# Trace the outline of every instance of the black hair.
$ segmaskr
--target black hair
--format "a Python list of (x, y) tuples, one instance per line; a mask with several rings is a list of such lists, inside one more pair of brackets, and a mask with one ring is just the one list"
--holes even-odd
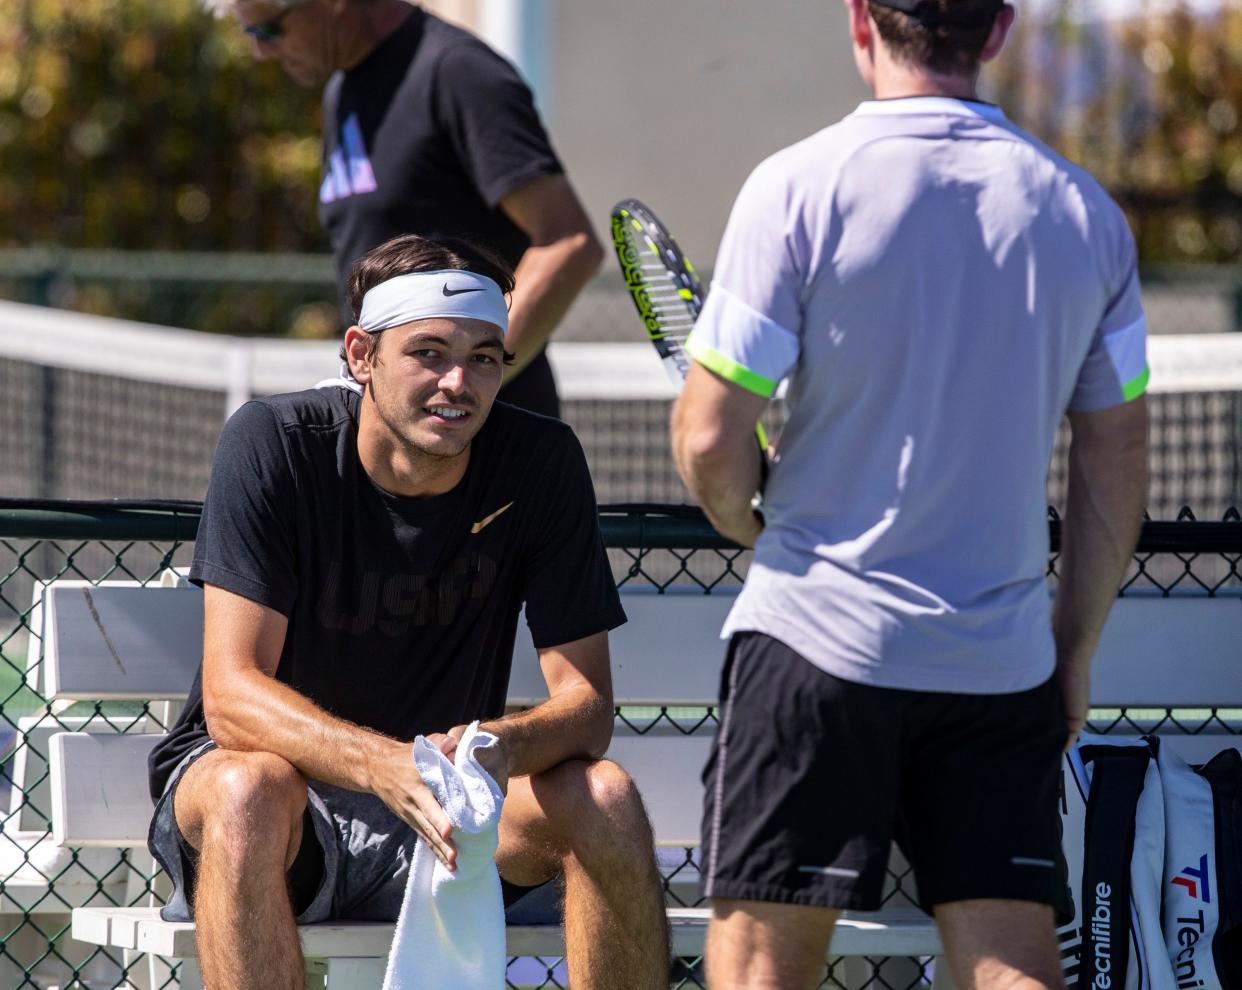
[(868, 9), (882, 39), (895, 60), (942, 75), (972, 75), (978, 71), (982, 52), (1001, 6), (994, 0), (919, 0), (913, 10), (895, 9), (880, 0), (869, 0)]

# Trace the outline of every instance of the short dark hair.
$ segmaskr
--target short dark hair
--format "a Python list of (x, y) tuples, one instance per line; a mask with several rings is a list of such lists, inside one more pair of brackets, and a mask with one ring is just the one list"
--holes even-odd
[(451, 238), (432, 239), (408, 233), (392, 239), (370, 251), (357, 261), (350, 272), (347, 284), (348, 301), (355, 323), (360, 318), (363, 297), (373, 287), (400, 275), (418, 272), (452, 269), (468, 271), (488, 277), (497, 283), (506, 295), (512, 292), (515, 284), (513, 270), (505, 260), (492, 252), (462, 240)]
[(993, 26), (997, 11), (995, 0), (924, 0), (918, 6), (929, 13), (928, 24), (920, 18), (869, 0), (869, 11), (887, 48), (896, 60), (940, 74), (949, 75), (973, 75), (979, 69), (981, 53)]

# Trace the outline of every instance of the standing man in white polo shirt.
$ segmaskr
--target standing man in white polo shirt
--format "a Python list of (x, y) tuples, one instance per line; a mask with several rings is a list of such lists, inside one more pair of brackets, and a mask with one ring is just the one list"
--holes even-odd
[[(857, 66), (876, 97), (837, 124), (771, 157), (757, 168), (740, 192), (720, 250), (710, 297), (688, 345), (696, 361), (674, 413), (674, 447), (681, 473), (719, 531), (756, 550), (753, 565), (723, 633), (731, 638), (722, 687), (722, 723), (705, 776), (704, 887), (714, 906), (706, 959), (712, 988), (807, 988), (817, 985), (839, 910), (878, 908), (891, 839), (899, 840), (914, 868), (921, 902), (935, 917), (960, 987), (1061, 987), (1053, 907), (1063, 905), (1056, 798), (1059, 755), (1086, 719), (1090, 660), (1140, 526), (1146, 474), (1145, 335), (1133, 242), (1121, 212), (1091, 177), (1029, 137), (975, 94), (979, 65), (999, 54), (1015, 12), (1000, 0), (846, 0)], [(1046, 582), (1045, 477), (1057, 425), (1068, 409), (1073, 432), (1059, 592), (1051, 609)], [(761, 474), (753, 427), (779, 380), (789, 377), (789, 415), (766, 489), (762, 517), (749, 506)]]

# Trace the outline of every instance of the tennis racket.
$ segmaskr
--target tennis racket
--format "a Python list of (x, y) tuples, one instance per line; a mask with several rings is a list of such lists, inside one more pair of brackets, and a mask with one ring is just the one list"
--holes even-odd
[(633, 198), (618, 202), (611, 213), (611, 224), (614, 248), (632, 300), (670, 380), (679, 391), (693, 361), (683, 346), (701, 311), (705, 296), (700, 279), (667, 229), (644, 204)]
[[(685, 348), (685, 343), (702, 309), (705, 293), (697, 273), (667, 229), (649, 208), (636, 199), (626, 199), (616, 204), (610, 216), (614, 249), (633, 302), (665, 370), (677, 390), (682, 387), (693, 360)], [(761, 452), (761, 491), (768, 472), (768, 439), (761, 423), (756, 423), (756, 436)]]

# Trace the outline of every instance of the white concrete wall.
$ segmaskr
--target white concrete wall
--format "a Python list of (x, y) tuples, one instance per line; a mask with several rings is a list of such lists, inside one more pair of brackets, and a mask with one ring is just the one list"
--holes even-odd
[[(529, 44), (528, 51), (547, 53), (548, 63), (532, 72), (555, 143), (602, 234), (606, 234), (607, 216), (614, 202), (631, 195), (644, 200), (664, 218), (697, 266), (709, 269), (733, 198), (749, 170), (766, 155), (838, 119), (866, 95), (853, 69), (841, 0), (511, 0), (516, 17), (533, 14), (543, 21), (543, 38)], [(428, 9), (486, 34), (488, 8), (504, 0), (427, 0)]]
[(548, 0), (547, 5), (552, 59), (551, 127), (555, 143), (602, 234), (613, 202), (632, 195), (657, 210), (699, 268), (710, 268), (734, 196), (749, 171), (768, 154), (838, 119), (866, 95), (854, 69), (841, 0)]

